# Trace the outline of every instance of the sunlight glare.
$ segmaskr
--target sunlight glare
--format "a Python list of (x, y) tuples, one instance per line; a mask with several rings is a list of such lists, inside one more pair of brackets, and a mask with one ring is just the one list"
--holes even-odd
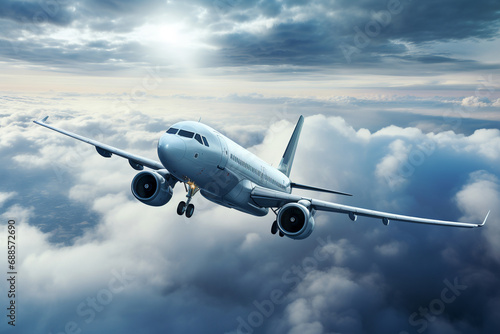
[(161, 24), (149, 24), (142, 27), (137, 31), (137, 40), (142, 41), (151, 47), (157, 57), (169, 64), (182, 67), (195, 65), (197, 53), (203, 48), (208, 48), (200, 40), (200, 38), (196, 32), (191, 30), (182, 23), (163, 23)]

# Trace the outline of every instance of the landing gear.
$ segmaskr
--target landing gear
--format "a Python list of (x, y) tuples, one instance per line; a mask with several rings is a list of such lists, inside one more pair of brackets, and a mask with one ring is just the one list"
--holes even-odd
[(187, 218), (189, 218), (193, 215), (194, 211), (194, 205), (192, 204), (191, 204), (187, 205), (187, 206), (185, 214)]
[(272, 225), (271, 230), (271, 232), (273, 235), (277, 233), (278, 229), (277, 221), (275, 220)]
[[(187, 218), (190, 218), (193, 214), (195, 209), (194, 205), (190, 203), (192, 199), (193, 196), (198, 192), (199, 188), (194, 183), (190, 181), (191, 182), (187, 182), (187, 185), (189, 185), (189, 188), (185, 187), (188, 193), (186, 197), (187, 197), (187, 202), (182, 201), (178, 204), (177, 211), (178, 215), (182, 215), (185, 214)], [(186, 182), (185, 185), (186, 186)]]
[[(280, 237), (284, 237), (284, 233), (278, 228), (277, 220), (275, 220), (272, 224), (271, 228), (271, 232), (274, 236), (278, 231)], [(277, 210), (273, 209), (272, 209), (275, 214), (277, 215)]]
[(187, 206), (185, 202), (183, 201), (182, 201), (178, 204), (177, 211), (178, 215), (183, 215), (186, 211)]

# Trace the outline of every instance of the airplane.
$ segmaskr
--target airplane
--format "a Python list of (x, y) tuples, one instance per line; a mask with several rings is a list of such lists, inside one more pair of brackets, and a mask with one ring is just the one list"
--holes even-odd
[(317, 211), (326, 211), (347, 214), (351, 221), (356, 221), (359, 216), (379, 218), (386, 227), (390, 221), (397, 221), (469, 228), (485, 226), (489, 211), (482, 223), (471, 223), (447, 221), (415, 217), (389, 213), (324, 201), (298, 195), (292, 193), (293, 188), (350, 196), (352, 194), (292, 182), (289, 177), (303, 124), (304, 118), (301, 114), (278, 167), (273, 167), (219, 132), (201, 122), (183, 121), (173, 124), (159, 139), (157, 147), (158, 161), (139, 156), (105, 144), (53, 126), (46, 123), (48, 116), (34, 123), (94, 146), (101, 157), (110, 158), (113, 154), (128, 160), (131, 167), (140, 171), (132, 180), (131, 191), (135, 198), (145, 204), (152, 206), (162, 206), (168, 203), (173, 195), (173, 189), (177, 183), (183, 183), (187, 192), (187, 200), (179, 202), (176, 212), (189, 218), (193, 215), (195, 208), (191, 202), (194, 195), (199, 192), (209, 201), (256, 216), (266, 216), (271, 208), (276, 217), (271, 226), (271, 233), (298, 240), (307, 238), (313, 231), (315, 226), (314, 216)]

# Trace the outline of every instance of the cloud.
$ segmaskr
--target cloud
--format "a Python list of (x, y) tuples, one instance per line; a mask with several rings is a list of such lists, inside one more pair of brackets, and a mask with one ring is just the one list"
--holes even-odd
[[(358, 333), (362, 332), (361, 320), (363, 311), (359, 306), (359, 301), (364, 300), (366, 309), (370, 309), (379, 303), (380, 296), (377, 289), (365, 278), (355, 279), (348, 270), (337, 269), (324, 272), (311, 272), (301, 283), (294, 294), (294, 300), (287, 308), (288, 320), (292, 327), (292, 333), (300, 328), (307, 328), (317, 330), (312, 332), (321, 333), (328, 331)], [(330, 318), (326, 323), (324, 318), (329, 314)]]
[(391, 153), (384, 157), (382, 161), (376, 166), (376, 174), (380, 179), (385, 181), (392, 188), (398, 187), (403, 184), (405, 180), (404, 176), (400, 173), (402, 166), (400, 165), (408, 159), (409, 148), (405, 146), (403, 140), (397, 140), (389, 145)]
[(387, 256), (391, 256), (399, 254), (402, 252), (402, 248), (400, 243), (396, 242), (392, 242), (387, 244), (377, 246), (375, 250), (381, 254)]
[(459, 206), (464, 212), (465, 216), (469, 219), (474, 219), (478, 221), (484, 218), (485, 212), (490, 212), (488, 231), (485, 233), (485, 237), (488, 241), (488, 245), (493, 249), (492, 253), (496, 260), (500, 262), (500, 249), (497, 241), (500, 236), (500, 226), (494, 222), (498, 220), (499, 214), (496, 208), (500, 200), (499, 180), (497, 176), (481, 170), (470, 174), (468, 182), (456, 195), (456, 200)]
[(488, 101), (482, 101), (476, 96), (469, 96), (471, 97), (467, 97), (462, 100), (461, 105), (467, 107), (484, 107), (489, 105)]
[(1, 2), (0, 9), (0, 18), (12, 20), (21, 24), (26, 30), (32, 25), (40, 25), (46, 23), (62, 26), (68, 25), (74, 20), (71, 12), (68, 8), (68, 2), (64, 1), (43, 1), (39, 2), (35, 1), (25, 1), (21, 2), (17, 1), (6, 0)]
[[(81, 97), (68, 101), (20, 98), (9, 104), (15, 110), (24, 110), (2, 117), (0, 153), (10, 162), (1, 166), (2, 194), (17, 192), (16, 196), (5, 201), (3, 218), (14, 217), (19, 223), (22, 239), (19, 267), (23, 275), (24, 316), (32, 321), (22, 322), (23, 330), (30, 331), (43, 320), (42, 331), (60, 332), (72, 320), (83, 330), (101, 333), (117, 330), (128, 332), (165, 330), (174, 332), (197, 331), (237, 333), (240, 318), (256, 331), (265, 333), (308, 332), (411, 332), (419, 329), (409, 322), (409, 316), (440, 296), (445, 280), (465, 282), (469, 288), (435, 321), (427, 323), (430, 331), (445, 327), (477, 334), (482, 330), (473, 319), (479, 319), (492, 328), (497, 324), (495, 307), (497, 279), (496, 213), (492, 211), (489, 222), (482, 229), (466, 230), (392, 222), (387, 228), (379, 220), (361, 219), (353, 223), (346, 216), (327, 213), (316, 213), (317, 226), (311, 237), (300, 242), (274, 236), (269, 233), (272, 216), (257, 218), (209, 203), (198, 195), (195, 199), (196, 211), (192, 218), (179, 217), (175, 212), (176, 203), (185, 197), (183, 186), (177, 186), (171, 204), (158, 208), (148, 207), (136, 201), (130, 193), (130, 183), (135, 173), (124, 160), (117, 157), (104, 159), (88, 146), (32, 124), (31, 120), (40, 117), (39, 104), (54, 110), (49, 119), (51, 123), (155, 159), (154, 139), (158, 136), (159, 123), (164, 128), (184, 115), (115, 110), (107, 108), (115, 97), (93, 96), (98, 106), (109, 111), (104, 116), (95, 110), (80, 112)], [(310, 196), (370, 208), (441, 219), (482, 220), (488, 208), (499, 207), (498, 185), (500, 149), (496, 144), (500, 133), (493, 129), (480, 129), (467, 135), (448, 131), (426, 133), (408, 125), (366, 129), (355, 126), (341, 117), (309, 115), (306, 119), (292, 172), (293, 181), (355, 193), (353, 199), (306, 192)], [(277, 164), (292, 131), (298, 109), (284, 113), (257, 112), (250, 117), (228, 113), (224, 121), (208, 120), (254, 145), (248, 148), (271, 163)], [(341, 98), (330, 103), (389, 105), (415, 100), (379, 97), (371, 99)], [(249, 96), (238, 103), (242, 108), (258, 100), (260, 106), (277, 105), (292, 99)], [(388, 170), (405, 181), (393, 189), (381, 175)], [(87, 298), (94, 298), (103, 309), (91, 318)], [(397, 166), (413, 167), (412, 173), (398, 175)], [(128, 277), (127, 285), (117, 285), (116, 275)], [(305, 109), (320, 100), (298, 101)], [(279, 303), (268, 302), (280, 291)], [(391, 156), (400, 159), (391, 164), (384, 162)], [(201, 104), (216, 103), (216, 99), (203, 99)], [(405, 155), (396, 155), (398, 147), (404, 148)], [(241, 119), (246, 120), (245, 126), (234, 126)], [(262, 140), (253, 139), (256, 132)]]
[[(257, 33), (251, 29), (259, 25), (261, 16), (255, 15), (245, 16), (244, 25), (234, 19), (232, 26), (237, 31), (220, 35), (216, 43), (222, 47), (227, 61), (243, 63), (263, 63), (272, 64), (279, 61), (294, 64), (309, 65), (346, 63), (341, 46), (355, 48), (356, 61), (363, 63), (383, 63), (383, 57), (404, 56), (408, 61), (427, 63), (452, 63), (461, 61), (451, 57), (421, 53), (412, 54), (405, 43), (417, 44), (454, 39), (487, 38), (496, 36), (498, 27), (498, 16), (494, 13), (497, 6), (492, 4), (475, 7), (472, 13), (465, 11), (456, 12), (454, 8), (466, 9), (470, 4), (451, 2), (438, 7), (428, 1), (416, 3), (400, 2), (390, 2), (386, 5), (366, 2), (353, 4), (345, 1), (328, 2), (324, 0), (313, 4), (282, 1), (281, 11), (275, 11), (273, 22)], [(250, 8), (237, 1), (226, 8), (232, 13), (248, 12)], [(467, 26), (460, 13), (466, 15), (471, 25)], [(451, 23), (446, 28), (442, 27), (443, 19)], [(257, 4), (252, 10), (259, 10), (261, 4)]]
[(51, 66), (68, 71), (106, 73), (111, 70), (129, 70), (151, 63), (172, 67), (187, 67), (203, 68), (272, 66), (271, 71), (280, 71), (279, 66), (290, 65), (309, 71), (327, 66), (337, 68), (349, 65), (351, 69), (361, 68), (367, 71), (381, 71), (385, 73), (403, 68), (418, 74), (470, 70), (493, 69), (498, 66), (481, 61), (478, 55), (462, 55), (433, 51), (426, 45), (445, 43), (452, 41), (489, 40), (497, 37), (499, 25), (498, 5), (491, 1), (472, 7), (468, 1), (447, 1), (438, 7), (430, 0), (416, 2), (394, 1), (385, 3), (333, 1), (302, 2), (298, 1), (248, 1), (232, 0), (169, 2), (154, 0), (137, 2), (129, 1), (87, 1), (2, 2), (3, 23), (8, 27), (0, 37), (0, 53), (9, 59), (37, 65)]
[[(497, 78), (480, 76), (498, 70), (499, 3), (444, 0), (438, 4), (430, 0), (397, 2), (216, 0), (212, 1), (54, 1), (3, 1), (0, 5), (0, 52), (9, 89), (0, 94), (0, 201), (2, 220), (15, 219), (19, 229), (20, 314), (19, 327), (22, 332), (64, 332), (73, 323), (84, 332), (197, 332), (236, 333), (242, 327), (261, 333), (312, 333), (335, 332), (364, 333), (415, 333), (425, 325), (428, 332), (496, 333), (499, 323), (498, 223), (500, 160)], [(199, 120), (212, 126), (276, 166), (300, 113), (307, 116), (292, 173), (292, 181), (354, 193), (352, 198), (296, 190), (307, 196), (363, 207), (432, 218), (480, 222), (491, 208), (487, 226), (470, 230), (392, 222), (387, 228), (378, 220), (363, 218), (351, 223), (347, 216), (317, 212), (316, 228), (310, 238), (297, 242), (269, 234), (274, 215), (258, 219), (195, 197), (196, 213), (190, 220), (175, 213), (176, 204), (186, 196), (182, 185), (177, 186), (171, 204), (156, 209), (137, 202), (130, 193), (130, 183), (136, 172), (121, 157), (103, 158), (91, 147), (31, 123), (48, 114), (50, 123), (156, 160), (155, 141), (170, 124), (183, 119)], [(456, 297), (440, 312), (434, 312), (446, 288), (445, 297)], [(468, 287), (459, 294), (450, 295), (449, 283)], [(432, 321), (419, 313), (422, 308), (431, 309)], [(6, 240), (5, 229), (0, 229), (0, 239)]]
[(2, 207), (8, 200), (17, 195), (17, 193), (15, 192), (9, 192), (5, 193), (0, 193), (0, 207)]

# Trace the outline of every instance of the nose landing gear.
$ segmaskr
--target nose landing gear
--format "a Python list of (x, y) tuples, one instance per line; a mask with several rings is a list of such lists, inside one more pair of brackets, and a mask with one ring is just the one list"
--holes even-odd
[[(186, 196), (187, 197), (187, 201), (186, 202), (182, 201), (178, 204), (177, 211), (178, 214), (181, 215), (185, 214), (187, 218), (190, 218), (193, 214), (195, 209), (194, 205), (190, 203), (192, 199), (193, 196), (199, 191), (199, 187), (191, 181), (190, 181), (184, 184), (188, 193)], [(188, 189), (186, 185), (186, 184), (190, 187)]]

